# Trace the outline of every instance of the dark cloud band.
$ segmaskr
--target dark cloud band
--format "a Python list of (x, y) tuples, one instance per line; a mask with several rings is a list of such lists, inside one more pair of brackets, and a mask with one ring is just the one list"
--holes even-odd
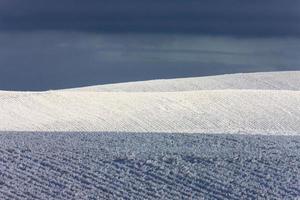
[(69, 30), (89, 32), (135, 32), (158, 33), (196, 33), (214, 35), (253, 36), (253, 37), (266, 36), (300, 36), (300, 0), (243, 0), (184, 0), (113, 0), (18, 0), (0, 0), (0, 30)]

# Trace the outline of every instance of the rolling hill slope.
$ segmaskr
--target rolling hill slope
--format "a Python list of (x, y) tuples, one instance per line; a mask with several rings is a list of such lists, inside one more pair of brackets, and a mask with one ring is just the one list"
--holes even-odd
[(222, 133), (275, 134), (300, 134), (300, 92), (296, 91), (256, 90), (204, 90), (202, 91), (180, 92), (167, 92), (163, 93), (157, 92), (134, 93), (106, 92), (43, 92), (37, 93), (25, 92), (0, 92), (0, 104), (1, 108), (0, 119), (0, 131), (88, 131), (111, 132), (139, 132), (198, 133)]

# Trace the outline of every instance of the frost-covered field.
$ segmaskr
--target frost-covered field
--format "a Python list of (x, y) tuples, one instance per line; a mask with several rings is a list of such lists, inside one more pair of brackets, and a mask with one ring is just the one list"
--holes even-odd
[(267, 73), (239, 74), (205, 77), (125, 83), (63, 90), (39, 92), (24, 92), (0, 91), (0, 199), (223, 199), (296, 199), (300, 197), (300, 72), (273, 72)]
[(140, 133), (136, 134), (124, 133), (39, 133), (41, 132), (27, 133), (0, 133), (0, 199), (203, 199), (296, 199), (300, 197), (300, 136), (229, 135), (217, 134), (178, 134)]

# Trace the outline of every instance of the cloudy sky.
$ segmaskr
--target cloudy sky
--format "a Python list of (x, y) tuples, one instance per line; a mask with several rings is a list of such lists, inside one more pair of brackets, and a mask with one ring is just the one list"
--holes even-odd
[(300, 70), (300, 0), (292, 0), (173, 0), (25, 0), (0, 0), (0, 89), (25, 90), (43, 90), (117, 82), (164, 78), (187, 77), (229, 73), (283, 70)]

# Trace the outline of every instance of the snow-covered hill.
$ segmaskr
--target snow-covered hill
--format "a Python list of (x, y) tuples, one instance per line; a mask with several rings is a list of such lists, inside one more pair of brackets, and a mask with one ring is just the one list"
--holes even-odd
[(300, 92), (296, 90), (300, 89), (300, 72), (273, 72), (271, 73), (255, 73), (181, 79), (149, 81), (132, 83), (116, 84), (66, 90), (42, 92), (18, 92), (0, 91), (0, 98), (0, 131), (89, 131), (112, 132), (141, 132), (220, 133), (276, 134), (300, 134)]
[(71, 89), (71, 90), (82, 91), (105, 91), (128, 92), (169, 92), (205, 90), (235, 89), (249, 89), (272, 90), (300, 90), (300, 71), (287, 71), (285, 72), (268, 72), (252, 73), (230, 74), (223, 75), (202, 77), (169, 79), (161, 80), (157, 80), (112, 84), (94, 86)]

